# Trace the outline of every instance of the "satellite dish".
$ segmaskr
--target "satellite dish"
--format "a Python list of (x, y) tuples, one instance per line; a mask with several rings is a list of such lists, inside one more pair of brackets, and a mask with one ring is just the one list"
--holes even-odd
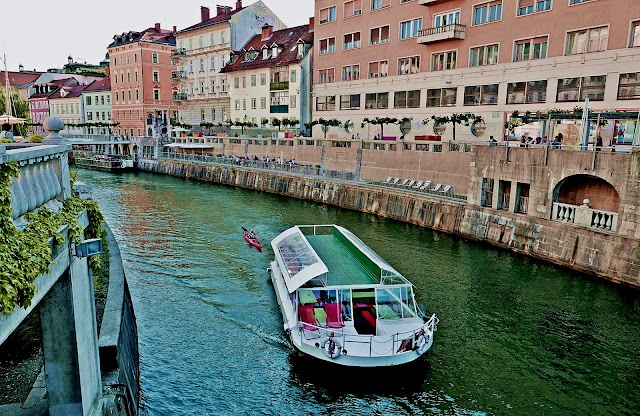
[(433, 130), (434, 134), (439, 135), (441, 135), (445, 133), (446, 129), (446, 125), (442, 123), (435, 123), (433, 126)]

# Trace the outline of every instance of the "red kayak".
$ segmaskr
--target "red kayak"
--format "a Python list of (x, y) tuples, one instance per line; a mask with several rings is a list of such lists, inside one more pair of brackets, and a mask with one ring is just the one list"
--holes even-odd
[(255, 247), (259, 250), (261, 250), (262, 246), (257, 236), (255, 238), (251, 238), (248, 231), (244, 230), (243, 232), (244, 238), (249, 244)]

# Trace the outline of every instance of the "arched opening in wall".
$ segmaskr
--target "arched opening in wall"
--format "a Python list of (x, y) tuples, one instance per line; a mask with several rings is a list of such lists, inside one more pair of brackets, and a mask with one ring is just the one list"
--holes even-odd
[(614, 186), (602, 178), (590, 175), (574, 175), (566, 178), (559, 182), (554, 189), (553, 202), (578, 206), (582, 205), (585, 199), (589, 199), (589, 207), (592, 209), (617, 213), (619, 209), (619, 195)]

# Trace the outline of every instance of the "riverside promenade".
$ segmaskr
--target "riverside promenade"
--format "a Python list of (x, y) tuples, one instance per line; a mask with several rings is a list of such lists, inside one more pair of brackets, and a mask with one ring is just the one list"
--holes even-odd
[[(631, 286), (640, 287), (640, 260), (637, 256), (640, 236), (640, 213), (635, 209), (640, 202), (639, 179), (640, 153), (633, 151), (627, 153), (602, 151), (558, 150), (545, 146), (517, 147), (491, 146), (486, 143), (419, 143), (415, 142), (377, 143), (362, 141), (309, 139), (263, 140), (244, 138), (216, 138), (212, 145), (191, 146), (191, 150), (158, 152), (156, 157), (141, 158), (138, 166), (142, 170), (258, 190), (328, 204), (407, 222), (488, 243)], [(297, 162), (289, 168), (258, 163), (238, 163), (233, 155), (256, 156), (260, 161), (267, 155)], [(415, 188), (418, 182), (429, 183), (428, 189)]]

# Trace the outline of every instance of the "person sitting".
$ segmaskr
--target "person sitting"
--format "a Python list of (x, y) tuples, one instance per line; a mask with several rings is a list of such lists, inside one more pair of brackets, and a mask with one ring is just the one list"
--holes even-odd
[(2, 125), (2, 131), (0, 134), (0, 139), (6, 139), (13, 143), (15, 141), (13, 133), (11, 131), (11, 125), (7, 123), (6, 123)]
[(257, 235), (255, 233), (253, 229), (251, 229), (248, 234), (248, 237), (251, 239), (257, 239)]

